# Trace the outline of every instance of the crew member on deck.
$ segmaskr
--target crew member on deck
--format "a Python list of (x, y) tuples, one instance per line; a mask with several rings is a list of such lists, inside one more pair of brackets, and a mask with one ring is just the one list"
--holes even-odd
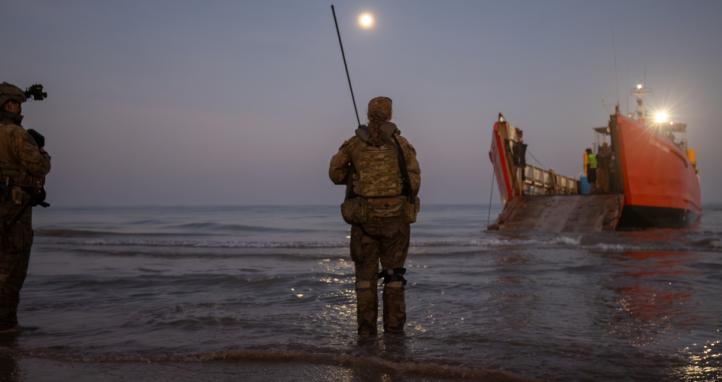
[(596, 192), (596, 173), (598, 165), (597, 162), (597, 156), (593, 153), (591, 148), (586, 148), (587, 162), (587, 179), (591, 187), (591, 192), (594, 193)]
[(600, 193), (610, 193), (610, 179), (611, 157), (612, 156), (611, 149), (608, 143), (604, 142), (599, 149), (597, 157), (598, 164), (597, 177), (597, 191)]
[(512, 141), (512, 161), (515, 167), (515, 173), (518, 184), (519, 182), (519, 187), (523, 195), (524, 187), (525, 175), (524, 171), (526, 166), (526, 153), (527, 145), (523, 141), (523, 131), (519, 128), (515, 129), (516, 133), (516, 140)]

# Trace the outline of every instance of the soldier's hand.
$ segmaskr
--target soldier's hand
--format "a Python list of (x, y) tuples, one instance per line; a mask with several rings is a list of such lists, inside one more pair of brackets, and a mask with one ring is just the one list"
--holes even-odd
[(34, 129), (30, 129), (26, 131), (34, 140), (38, 146), (38, 147), (43, 148), (45, 144), (45, 140), (44, 136), (35, 130)]

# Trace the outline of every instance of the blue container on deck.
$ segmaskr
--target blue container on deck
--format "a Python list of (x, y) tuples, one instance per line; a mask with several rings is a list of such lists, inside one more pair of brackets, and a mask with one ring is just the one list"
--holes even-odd
[(582, 194), (590, 194), (591, 192), (591, 185), (588, 181), (586, 176), (582, 175), (579, 179), (579, 192)]

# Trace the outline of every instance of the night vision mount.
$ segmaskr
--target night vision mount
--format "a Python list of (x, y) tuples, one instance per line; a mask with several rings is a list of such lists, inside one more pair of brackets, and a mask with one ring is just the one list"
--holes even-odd
[(24, 93), (27, 99), (31, 99), (31, 98), (36, 101), (44, 100), (48, 95), (44, 90), (43, 85), (39, 84), (34, 84), (28, 88), (24, 91)]

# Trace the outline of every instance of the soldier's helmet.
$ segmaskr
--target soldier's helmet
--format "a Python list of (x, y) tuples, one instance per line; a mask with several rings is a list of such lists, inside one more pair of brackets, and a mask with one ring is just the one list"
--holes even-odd
[(390, 98), (381, 96), (382, 97), (376, 97), (370, 100), (368, 106), (368, 112), (367, 114), (369, 121), (376, 122), (385, 122), (390, 120), (392, 115), (392, 101)]
[(21, 103), (26, 102), (27, 98), (24, 91), (18, 87), (6, 82), (0, 83), (0, 106), (4, 105), (6, 101), (12, 100)]

